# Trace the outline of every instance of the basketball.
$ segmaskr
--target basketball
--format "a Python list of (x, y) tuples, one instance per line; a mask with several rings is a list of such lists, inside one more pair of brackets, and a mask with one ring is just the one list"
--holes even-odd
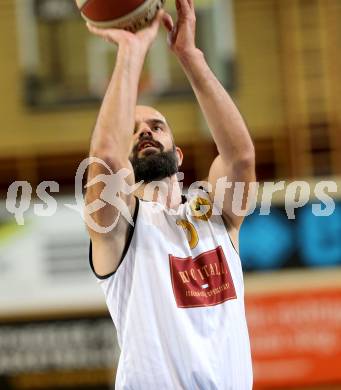
[(84, 19), (95, 27), (123, 29), (133, 32), (135, 32), (149, 25), (153, 20), (159, 9), (163, 7), (165, 0), (76, 0), (77, 5)]

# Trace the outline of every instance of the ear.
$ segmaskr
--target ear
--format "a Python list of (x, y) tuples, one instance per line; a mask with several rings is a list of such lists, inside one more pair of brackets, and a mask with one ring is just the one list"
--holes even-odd
[(177, 156), (178, 160), (178, 166), (180, 167), (182, 165), (183, 159), (183, 154), (182, 150), (178, 147), (176, 147)]

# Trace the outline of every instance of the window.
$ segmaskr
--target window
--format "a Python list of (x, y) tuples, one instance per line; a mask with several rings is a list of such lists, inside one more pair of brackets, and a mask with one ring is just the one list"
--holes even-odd
[[(89, 34), (73, 0), (17, 0), (19, 40), (23, 78), (25, 102), (32, 107), (43, 107), (64, 106), (96, 102), (103, 94), (111, 76), (116, 48), (96, 37)], [(197, 43), (204, 51), (211, 66), (224, 84), (231, 87), (233, 79), (234, 40), (231, 2), (227, 0), (203, 0), (197, 2)], [(149, 54), (141, 77), (140, 92), (146, 96), (150, 95), (163, 97), (186, 95), (190, 93), (189, 85), (175, 57), (168, 49), (164, 32), (158, 38)], [(174, 13), (170, 6), (170, 13)]]

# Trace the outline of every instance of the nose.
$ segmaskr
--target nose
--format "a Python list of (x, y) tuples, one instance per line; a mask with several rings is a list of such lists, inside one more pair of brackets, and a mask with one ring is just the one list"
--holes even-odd
[(152, 137), (152, 131), (147, 124), (143, 124), (138, 131), (138, 138), (140, 139), (144, 137)]

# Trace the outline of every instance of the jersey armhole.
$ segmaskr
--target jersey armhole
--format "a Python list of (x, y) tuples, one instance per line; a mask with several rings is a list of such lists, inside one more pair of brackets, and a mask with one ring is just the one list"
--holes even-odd
[(240, 255), (235, 246), (235, 244), (234, 244), (229, 232), (229, 225), (227, 221), (224, 217), (225, 216), (221, 215), (221, 218), (225, 227), (227, 235), (228, 235), (229, 239), (234, 250), (239, 257)]
[(93, 260), (92, 247), (92, 242), (90, 239), (89, 252), (89, 261), (91, 269), (94, 274), (98, 279), (103, 280), (107, 279), (115, 274), (126, 256), (130, 246), (134, 233), (137, 219), (140, 205), (139, 200), (136, 196), (136, 204), (134, 213), (133, 218), (134, 225), (129, 225), (129, 229), (128, 238), (125, 244), (125, 245), (121, 259), (115, 271), (106, 275), (102, 276), (97, 274), (94, 268)]

